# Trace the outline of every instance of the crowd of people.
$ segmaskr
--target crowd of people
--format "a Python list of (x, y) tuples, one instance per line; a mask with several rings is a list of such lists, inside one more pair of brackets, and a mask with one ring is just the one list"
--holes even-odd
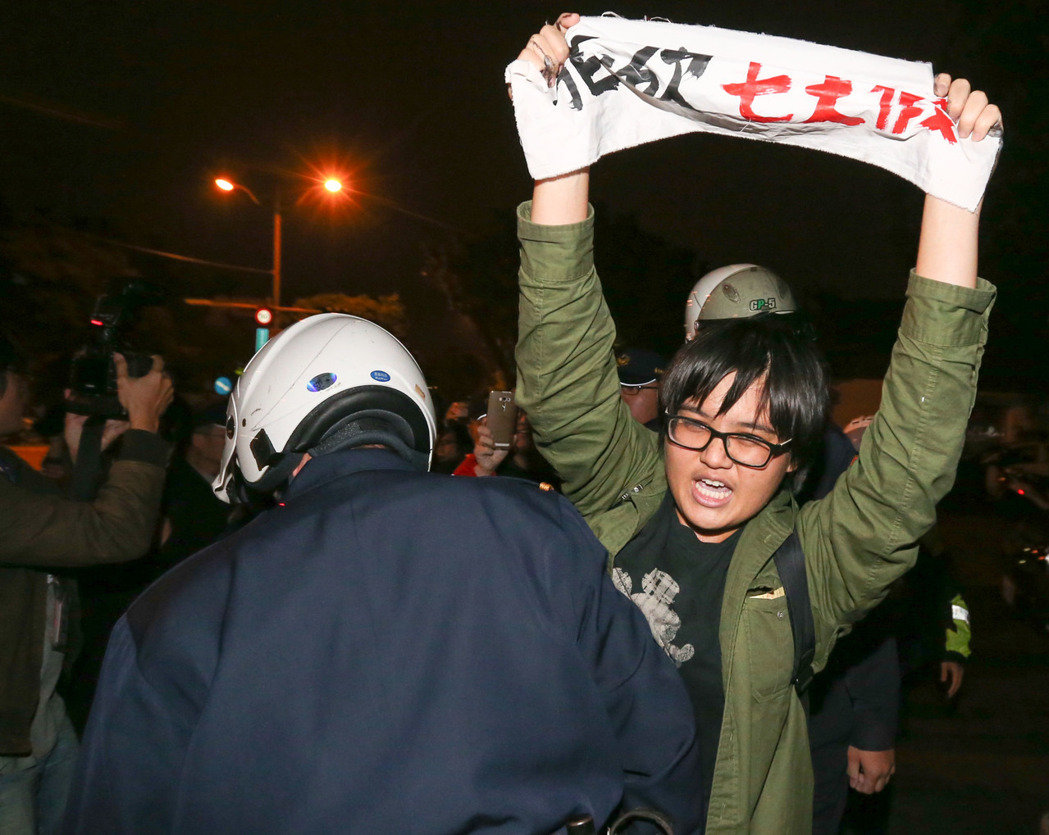
[[(842, 431), (829, 421), (826, 363), (787, 282), (762, 267), (745, 263), (715, 270), (687, 292), (684, 344), (670, 360), (642, 347), (619, 347), (595, 265), (589, 168), (535, 182), (532, 199), (517, 208), (521, 256), (514, 432), (508, 443), (497, 443), (482, 399), (436, 399), (413, 356), (389, 332), (343, 313), (309, 316), (275, 336), (247, 365), (227, 403), (178, 401), (162, 358), (134, 377), (119, 352), (112, 357), (120, 416), (64, 414), (43, 474), (0, 447), (0, 830), (6, 832), (584, 832), (612, 824), (636, 832), (837, 832), (849, 793), (878, 794), (892, 779), (901, 669), (935, 662), (954, 695), (968, 656), (968, 610), (935, 537), (936, 505), (950, 487), (963, 443), (995, 288), (976, 276), (979, 215), (927, 195), (905, 312), (877, 413)], [(934, 83), (961, 135), (980, 142), (1000, 121), (999, 111), (965, 81), (940, 75)], [(0, 341), (0, 435), (19, 432), (28, 407), (29, 361), (5, 338)], [(553, 80), (570, 56), (566, 35), (579, 19), (568, 13), (531, 36), (519, 57)], [(83, 647), (67, 694), (89, 717), (67, 708), (57, 682)], [(891, 606), (916, 620), (903, 632)]]

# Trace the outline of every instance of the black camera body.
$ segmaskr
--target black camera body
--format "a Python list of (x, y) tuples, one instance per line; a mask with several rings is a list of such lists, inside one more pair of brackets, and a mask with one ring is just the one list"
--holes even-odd
[(142, 377), (152, 369), (153, 360), (150, 354), (132, 351), (127, 344), (126, 336), (140, 307), (160, 303), (159, 295), (147, 283), (132, 281), (125, 284), (118, 292), (101, 296), (97, 299), (91, 318), (94, 338), (76, 354), (71, 365), (69, 384), (70, 392), (66, 400), (66, 410), (76, 414), (114, 418), (127, 416), (117, 397), (117, 380), (113, 354), (118, 352), (125, 357), (129, 377)]

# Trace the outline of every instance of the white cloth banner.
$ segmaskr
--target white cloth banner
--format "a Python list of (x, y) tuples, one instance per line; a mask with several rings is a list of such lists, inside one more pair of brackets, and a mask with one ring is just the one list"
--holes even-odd
[(588, 166), (605, 154), (668, 137), (697, 131), (786, 143), (837, 154), (886, 168), (935, 196), (972, 211), (977, 207), (1002, 145), (1000, 128), (980, 142), (960, 138), (940, 99), (934, 99), (932, 66), (784, 38), (699, 26), (587, 16), (566, 33), (572, 54), (553, 89), (531, 63), (520, 59), (507, 66), (507, 81), (511, 84), (518, 128), (531, 176), (540, 180)]

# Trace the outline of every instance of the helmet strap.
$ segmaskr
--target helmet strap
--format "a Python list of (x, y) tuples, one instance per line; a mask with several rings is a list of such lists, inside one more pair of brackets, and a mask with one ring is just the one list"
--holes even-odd
[(291, 452), (271, 455), (271, 463), (266, 471), (258, 481), (250, 487), (253, 491), (261, 493), (270, 493), (283, 486), (286, 481), (291, 477), (292, 472), (301, 460), (301, 455)]

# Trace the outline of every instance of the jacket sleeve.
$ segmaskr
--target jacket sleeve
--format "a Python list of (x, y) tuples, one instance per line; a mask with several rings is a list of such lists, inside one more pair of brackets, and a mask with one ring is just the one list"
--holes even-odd
[(569, 536), (568, 548), (584, 557), (578, 562), (589, 570), (577, 573), (574, 598), (578, 630), (576, 643), (603, 698), (604, 704), (618, 739), (625, 782), (623, 805), (624, 809), (655, 808), (671, 816), (675, 823), (675, 832), (691, 833), (699, 830), (705, 817), (701, 794), (696, 789), (702, 782), (692, 706), (679, 673), (653, 638), (648, 623), (638, 607), (616, 589), (604, 568), (604, 552), (576, 513), (566, 506), (562, 526)]
[(162, 577), (123, 614), (111, 633), (83, 740), (66, 813), (64, 833), (97, 832), (146, 833), (198, 831), (180, 823), (180, 798), (199, 773), (186, 765), (200, 718), (206, 707), (220, 657), (232, 572), (220, 549), (192, 571), (188, 560)]
[(171, 711), (165, 699), (149, 683), (139, 667), (135, 642), (125, 616), (118, 621), (112, 632), (84, 737), (67, 807), (63, 831), (69, 833), (88, 833), (100, 831), (100, 827), (116, 832), (171, 832), (182, 765), (192, 728)]
[(90, 502), (69, 500), (59, 496), (34, 493), (0, 478), (0, 562), (11, 565), (70, 566), (128, 561), (143, 555), (149, 548), (155, 528), (164, 482), (168, 447), (157, 435), (139, 430), (129, 430), (123, 437), (121, 456), (113, 465), (96, 498)]
[(858, 457), (826, 498), (803, 506), (797, 523), (809, 568), (809, 585), (817, 633), (816, 669), (822, 668), (839, 628), (855, 621), (884, 597), (891, 582), (915, 562), (918, 538), (935, 522), (935, 507), (953, 483), (975, 394), (994, 288), (983, 280), (975, 290), (952, 286), (911, 274), (903, 319), (883, 386), (881, 404), (876, 417), (864, 435)]
[(845, 684), (850, 700), (853, 715), (852, 732), (848, 743), (864, 751), (884, 751), (895, 747), (895, 739), (898, 727), (900, 691), (900, 676), (897, 646), (894, 636), (883, 634), (882, 640), (865, 643), (863, 655), (850, 665), (845, 674)]
[(530, 223), (531, 203), (523, 203), (518, 212), (518, 227), (521, 246), (519, 332), (517, 348), (517, 400), (530, 418), (537, 446), (563, 480), (563, 492), (593, 526), (595, 516), (611, 509), (626, 493), (665, 480), (656, 434), (634, 421), (622, 400), (613, 347), (615, 330), (593, 262), (593, 210), (584, 222), (560, 226), (546, 226)]

